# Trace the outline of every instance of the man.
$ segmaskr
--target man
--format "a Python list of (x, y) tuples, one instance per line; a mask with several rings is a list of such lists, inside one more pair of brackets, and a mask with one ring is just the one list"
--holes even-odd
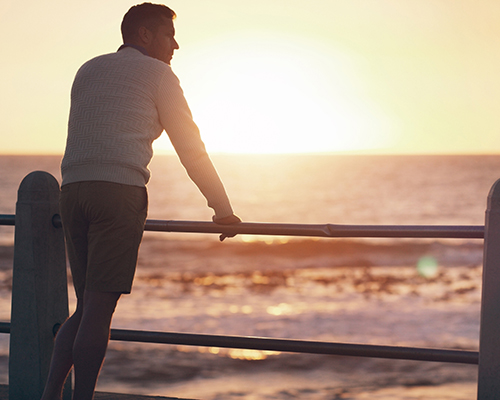
[(206, 151), (179, 84), (169, 65), (175, 50), (179, 48), (174, 36), (173, 20), (176, 16), (172, 10), (163, 5), (144, 3), (131, 8), (124, 17), (121, 28), (124, 43), (117, 52), (97, 57), (84, 64), (76, 74), (71, 93), (71, 106), (65, 155), (62, 161), (61, 213), (77, 300), (76, 312), (64, 323), (57, 335), (48, 379), (42, 399), (60, 399), (63, 385), (72, 367), (75, 373), (74, 400), (92, 399), (98, 377), (108, 344), (112, 317), (121, 294), (130, 292), (147, 211), (147, 196), (146, 185), (151, 175), (147, 167), (152, 157), (152, 143), (165, 130), (188, 173), (215, 212), (213, 221), (220, 224), (235, 224), (241, 220), (234, 214), (222, 183)]

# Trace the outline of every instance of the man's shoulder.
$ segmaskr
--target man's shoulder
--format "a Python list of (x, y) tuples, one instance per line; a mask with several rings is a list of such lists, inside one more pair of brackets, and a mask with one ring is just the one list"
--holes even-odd
[(107, 60), (111, 60), (114, 56), (117, 53), (108, 53), (100, 55), (99, 55), (92, 58), (82, 64), (81, 68), (87, 67), (96, 64), (100, 63)]
[(145, 55), (134, 49), (124, 49), (119, 51), (100, 55), (93, 58), (84, 63), (80, 68), (80, 71), (86, 71), (98, 68), (109, 69), (129, 70), (156, 75), (160, 76), (166, 73), (172, 73), (171, 69), (169, 65), (161, 61)]

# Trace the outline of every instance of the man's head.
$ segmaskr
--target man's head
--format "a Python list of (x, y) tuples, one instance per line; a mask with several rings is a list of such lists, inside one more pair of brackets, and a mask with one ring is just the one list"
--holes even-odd
[(124, 43), (138, 45), (144, 47), (150, 56), (156, 58), (169, 64), (173, 55), (174, 50), (180, 48), (174, 38), (175, 32), (173, 25), (173, 20), (176, 16), (175, 12), (166, 6), (159, 4), (144, 3), (131, 7), (124, 17), (121, 26), (122, 37)]

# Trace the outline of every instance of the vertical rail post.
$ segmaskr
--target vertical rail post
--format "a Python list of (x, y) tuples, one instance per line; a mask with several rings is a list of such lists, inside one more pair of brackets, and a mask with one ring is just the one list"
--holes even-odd
[(500, 179), (492, 187), (489, 194), (486, 213), (482, 288), (480, 334), (478, 381), (478, 400), (500, 399)]
[[(20, 184), (16, 207), (14, 257), (12, 295), (9, 370), (9, 398), (13, 400), (28, 400), (39, 399), (42, 395), (48, 373), (53, 347), (55, 325), (63, 323), (68, 316), (68, 298), (64, 238), (62, 229), (54, 226), (53, 219), (59, 212), (59, 184), (53, 176), (45, 172), (35, 171), (26, 176)], [(65, 388), (64, 399), (71, 398), (70, 381)]]

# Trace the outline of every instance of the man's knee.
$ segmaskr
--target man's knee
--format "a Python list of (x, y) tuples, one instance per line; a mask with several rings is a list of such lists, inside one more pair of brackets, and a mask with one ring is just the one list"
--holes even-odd
[(90, 313), (94, 315), (111, 316), (114, 312), (117, 304), (122, 294), (118, 292), (100, 292), (88, 291), (86, 290), (84, 294), (83, 305), (83, 314)]

